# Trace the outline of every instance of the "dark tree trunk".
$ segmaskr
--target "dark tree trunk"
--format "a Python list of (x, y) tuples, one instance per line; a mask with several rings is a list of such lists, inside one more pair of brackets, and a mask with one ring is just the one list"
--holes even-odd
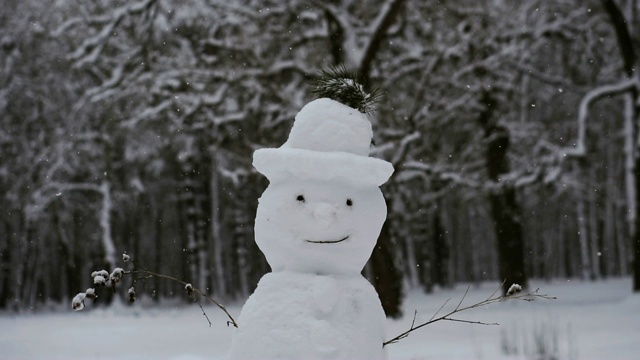
[(396, 0), (390, 4), (388, 10), (379, 27), (374, 33), (368, 47), (366, 48), (358, 71), (365, 76), (369, 76), (371, 71), (371, 67), (376, 57), (379, 50), (383, 44), (388, 30), (396, 21), (400, 17), (400, 13), (406, 0)]
[(383, 226), (379, 237), (370, 259), (373, 279), (373, 284), (380, 298), (384, 310), (387, 317), (397, 318), (402, 315), (401, 307), (402, 301), (402, 275), (395, 264), (392, 249), (390, 227), (387, 220)]
[[(632, 247), (633, 265), (633, 292), (640, 292), (640, 221), (640, 216), (636, 215), (635, 222), (635, 232), (632, 237), (632, 241), (633, 243)], [(637, 153), (640, 149), (636, 148), (635, 169), (635, 176), (636, 198), (636, 204), (640, 204), (640, 157)]]
[(16, 257), (15, 250), (17, 248), (14, 234), (10, 223), (10, 219), (4, 219), (3, 224), (5, 230), (3, 234), (6, 240), (6, 244), (0, 253), (0, 277), (0, 309), (4, 309), (8, 307), (9, 303), (12, 299), (12, 281), (11, 283), (12, 275), (12, 259)]
[[(506, 183), (490, 192), (489, 198), (494, 229), (496, 235), (500, 280), (504, 281), (503, 292), (505, 293), (512, 284), (516, 283), (524, 287), (527, 287), (527, 277), (525, 271), (523, 233), (519, 207), (517, 202), (515, 189)], [(509, 171), (508, 151), (510, 140), (508, 130), (497, 122), (492, 113), (497, 105), (495, 100), (489, 92), (484, 92), (481, 102), (486, 108), (480, 113), (479, 121), (483, 128), (486, 142), (486, 167), (489, 179), (500, 186), (500, 178)]]
[[(634, 49), (634, 40), (627, 20), (622, 10), (614, 0), (601, 0), (603, 7), (609, 16), (612, 25), (615, 31), (625, 73), (628, 78), (632, 78), (638, 75), (637, 69), (638, 63), (638, 59)], [(633, 249), (633, 277), (634, 275), (633, 288), (634, 292), (640, 292), (640, 227), (640, 217), (636, 215), (635, 224), (635, 231), (632, 235)], [(635, 171), (636, 207), (639, 203), (640, 197), (640, 153), (640, 144), (636, 147), (635, 162)], [(635, 119), (634, 134), (637, 139), (638, 136), (638, 130), (640, 126), (640, 107), (637, 105), (639, 96), (637, 88), (632, 88), (631, 95), (636, 105), (633, 110), (633, 119)]]
[(442, 224), (439, 213), (434, 214), (433, 227), (433, 237), (432, 241), (433, 245), (433, 256), (432, 254), (433, 262), (433, 279), (435, 283), (442, 287), (450, 287), (449, 264), (450, 253), (445, 230)]
[[(375, 248), (370, 259), (373, 277), (374, 286), (380, 298), (387, 317), (397, 317), (401, 316), (402, 290), (402, 274), (394, 262), (391, 244), (391, 231), (387, 221), (383, 226)], [(358, 73), (365, 79), (370, 79), (371, 68), (380, 49), (383, 45), (389, 29), (398, 19), (405, 0), (395, 0), (390, 5), (383, 19), (372, 35), (371, 40), (366, 47), (362, 58), (357, 66)], [(327, 10), (325, 14), (327, 18), (327, 24), (330, 36), (330, 41), (329, 45), (334, 65), (342, 65), (347, 57), (344, 51), (352, 51), (345, 44), (345, 30), (331, 12)]]
[[(162, 231), (163, 207), (156, 202), (152, 202), (154, 207), (152, 211), (153, 215), (152, 219), (154, 220), (154, 233), (153, 237), (154, 247), (154, 269), (157, 269), (163, 273), (163, 254), (164, 250), (162, 246), (163, 243), (162, 238)], [(165, 296), (160, 279), (158, 277), (154, 277), (154, 287), (155, 291), (152, 296), (153, 300), (157, 303), (159, 301), (161, 296)]]

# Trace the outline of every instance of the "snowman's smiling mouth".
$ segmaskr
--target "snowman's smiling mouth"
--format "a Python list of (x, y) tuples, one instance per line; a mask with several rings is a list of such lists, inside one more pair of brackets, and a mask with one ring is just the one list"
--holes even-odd
[(318, 244), (330, 244), (339, 243), (348, 239), (349, 237), (349, 235), (348, 235), (343, 238), (338, 240), (325, 240), (317, 241), (305, 239), (306, 242)]

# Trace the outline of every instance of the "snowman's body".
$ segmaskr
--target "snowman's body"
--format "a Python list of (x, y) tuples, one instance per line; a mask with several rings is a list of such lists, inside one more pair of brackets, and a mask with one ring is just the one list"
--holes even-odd
[(230, 357), (237, 359), (366, 359), (374, 360), (386, 358), (382, 345), (385, 338), (384, 326), (385, 317), (376, 293), (372, 286), (362, 277), (350, 276), (346, 277), (309, 274), (283, 271), (266, 274), (260, 281), (257, 289), (244, 306), (239, 321), (240, 327), (235, 336)]
[(269, 178), (270, 184), (259, 201), (255, 227), (256, 241), (274, 271), (261, 279), (256, 290), (243, 307), (231, 348), (230, 359), (386, 359), (386, 353), (382, 345), (385, 340), (385, 316), (376, 291), (360, 273), (371, 253), (386, 217), (386, 204), (378, 186), (388, 179), (393, 170), (389, 163), (368, 157), (369, 145), (372, 136), (370, 124), (364, 115), (349, 107), (328, 99), (320, 99), (308, 104), (298, 115), (288, 141), (281, 148), (257, 150), (254, 156), (254, 166)]

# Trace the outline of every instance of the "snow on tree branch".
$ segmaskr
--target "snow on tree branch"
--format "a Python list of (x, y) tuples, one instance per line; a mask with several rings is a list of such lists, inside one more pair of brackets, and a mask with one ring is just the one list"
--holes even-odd
[[(387, 0), (384, 4), (380, 6), (377, 17), (369, 24), (364, 32), (356, 30), (356, 28), (349, 19), (345, 16), (346, 12), (339, 9), (332, 4), (324, 1), (314, 1), (315, 5), (324, 10), (326, 15), (332, 19), (340, 28), (340, 33), (342, 36), (342, 49), (345, 57), (344, 62), (348, 68), (357, 68), (360, 73), (368, 75), (371, 62), (389, 28), (393, 23), (397, 15), (405, 0)], [(363, 45), (362, 39), (366, 39)]]
[[(100, 30), (98, 34), (92, 37), (85, 39), (83, 43), (74, 52), (69, 55), (69, 59), (75, 62), (74, 66), (78, 68), (96, 62), (110, 38), (112, 37), (116, 29), (126, 16), (138, 14), (151, 7), (157, 0), (145, 0), (121, 8), (117, 8), (110, 17), (110, 21)], [(54, 34), (59, 34), (68, 29), (77, 22), (74, 18), (61, 26), (58, 30), (54, 31)]]
[(88, 183), (60, 183), (52, 181), (48, 183), (44, 186), (36, 190), (32, 193), (30, 205), (29, 203), (27, 214), (35, 217), (39, 212), (43, 210), (54, 200), (58, 197), (69, 191), (92, 191), (100, 193), (101, 189), (99, 185)]
[(603, 97), (615, 95), (629, 91), (634, 88), (638, 89), (640, 92), (640, 81), (636, 76), (619, 82), (618, 83), (601, 86), (590, 91), (583, 97), (580, 103), (577, 122), (578, 128), (578, 132), (575, 147), (571, 148), (565, 149), (563, 154), (564, 156), (581, 157), (586, 154), (586, 141), (587, 121), (589, 114), (589, 109), (592, 103)]
[(405, 1), (406, 0), (389, 0), (381, 6), (378, 17), (372, 22), (369, 29), (372, 34), (363, 51), (362, 57), (358, 63), (360, 63), (359, 72), (363, 74), (369, 74), (372, 62), (374, 60), (375, 56), (382, 44), (388, 30), (393, 24)]
[(488, 192), (498, 192), (503, 188), (507, 187), (518, 188), (523, 188), (541, 181), (546, 183), (557, 177), (557, 171), (555, 167), (545, 173), (544, 168), (537, 168), (532, 171), (516, 171), (505, 174), (501, 177), (499, 182), (480, 180), (458, 172), (453, 171), (449, 171), (437, 166), (416, 161), (408, 161), (402, 165), (402, 172), (411, 171), (417, 171), (426, 175), (436, 177), (440, 180), (464, 187), (482, 190)]

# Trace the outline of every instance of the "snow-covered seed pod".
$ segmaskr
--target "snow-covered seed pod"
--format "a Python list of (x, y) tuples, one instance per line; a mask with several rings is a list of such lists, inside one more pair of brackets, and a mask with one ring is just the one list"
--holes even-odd
[(96, 293), (94, 288), (90, 288), (85, 291), (85, 293), (86, 297), (92, 299), (96, 299), (98, 297)]
[(185, 285), (185, 289), (187, 293), (188, 296), (191, 297), (193, 295), (194, 289), (192, 285), (192, 284), (189, 283)]
[(101, 271), (96, 271), (92, 272), (91, 277), (94, 278), (97, 276), (101, 276), (106, 279), (109, 277), (109, 273), (105, 270), (99, 270)]
[(86, 298), (86, 294), (84, 293), (78, 293), (72, 300), (72, 309), (76, 311), (81, 311), (84, 307), (84, 299)]
[(106, 278), (101, 275), (95, 275), (97, 276), (93, 277), (93, 281), (94, 285), (99, 286), (105, 286), (107, 281)]
[(123, 262), (129, 262), (131, 260), (130, 255), (129, 255), (125, 253), (123, 253), (122, 256)]
[(136, 298), (136, 292), (133, 286), (128, 289), (128, 298), (130, 303), (131, 303), (135, 302)]
[(515, 293), (521, 292), (522, 288), (519, 284), (515, 284), (515, 283), (511, 285), (511, 286), (508, 290), (506, 295), (509, 296), (513, 295)]
[(122, 279), (124, 275), (124, 271), (123, 269), (118, 267), (114, 269), (110, 276), (110, 279), (114, 285), (120, 282)]

